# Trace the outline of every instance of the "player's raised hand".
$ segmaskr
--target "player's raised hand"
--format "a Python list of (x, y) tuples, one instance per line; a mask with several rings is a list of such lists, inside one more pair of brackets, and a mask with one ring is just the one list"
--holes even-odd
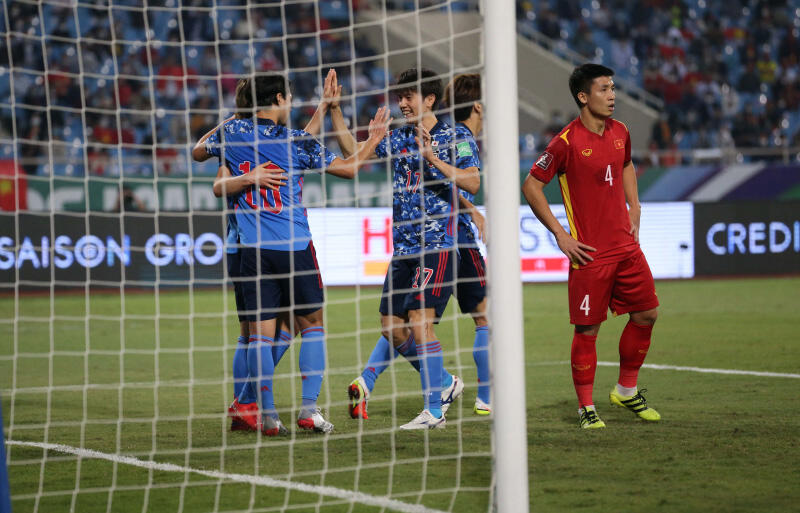
[(594, 260), (588, 253), (596, 251), (596, 248), (590, 246), (575, 239), (566, 233), (562, 236), (557, 236), (556, 239), (558, 245), (561, 250), (573, 264), (585, 265)]
[(342, 88), (342, 86), (338, 84), (338, 78), (335, 70), (331, 68), (328, 72), (324, 81), (322, 100), (322, 105), (326, 108), (335, 108), (339, 107)]
[(386, 105), (378, 109), (375, 115), (369, 124), (369, 138), (375, 140), (380, 140), (384, 138), (387, 132), (389, 126), (393, 120), (390, 116), (390, 110)]
[(417, 135), (415, 138), (420, 151), (420, 155), (427, 160), (432, 160), (434, 156), (432, 146), (432, 139), (428, 130), (420, 123), (416, 126)]
[(276, 190), (287, 183), (288, 176), (285, 171), (274, 164), (270, 161), (259, 165), (255, 168), (247, 175), (250, 179), (251, 184), (260, 187), (264, 187), (269, 189)]

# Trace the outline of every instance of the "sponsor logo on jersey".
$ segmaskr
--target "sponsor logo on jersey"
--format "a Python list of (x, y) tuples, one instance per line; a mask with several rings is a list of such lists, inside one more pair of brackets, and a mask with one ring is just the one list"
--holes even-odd
[(544, 170), (547, 170), (551, 164), (553, 160), (553, 155), (545, 151), (534, 164)]
[(457, 153), (458, 157), (465, 157), (473, 155), (469, 142), (465, 141), (457, 144), (456, 149), (457, 147)]
[(582, 150), (581, 154), (586, 157), (588, 157), (592, 155), (592, 150), (591, 148), (587, 148), (587, 149)]
[(625, 145), (625, 143), (623, 139), (615, 139), (614, 141), (614, 145), (616, 149), (624, 149)]

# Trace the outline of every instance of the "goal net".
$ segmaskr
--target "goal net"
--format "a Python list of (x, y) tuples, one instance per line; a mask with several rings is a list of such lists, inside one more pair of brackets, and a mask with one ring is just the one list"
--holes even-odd
[[(257, 309), (238, 307), (232, 281), (257, 283), (270, 273), (259, 259), (253, 277), (231, 277), (231, 261), (246, 245), (242, 239), (228, 240), (228, 220), (241, 214), (237, 196), (217, 198), (212, 184), (225, 163), (225, 157), (196, 161), (196, 142), (236, 111), (238, 79), (277, 72), (289, 79), (292, 111), (285, 123), (291, 131), (307, 128), (324, 96), (324, 83), (332, 68), (342, 89), (339, 105), (347, 130), (358, 142), (368, 139), (370, 120), (381, 105), (390, 106), (396, 131), (404, 125), (395, 79), (402, 70), (431, 68), (444, 86), (463, 73), (484, 74), (484, 15), (477, 1), (426, 0), (392, 1), (97, 0), (8, 0), (0, 13), (3, 48), (0, 52), (0, 392), (12, 508), (14, 512), (97, 511), (490, 511), (496, 506), (498, 412), (480, 416), (478, 398), (496, 384), (476, 369), (476, 358), (488, 358), (488, 334), (476, 350), (481, 326), (473, 309), (463, 313), (453, 296), (435, 328), (438, 343), (412, 340), (399, 350), (380, 348), (382, 287), (393, 253), (395, 174), (392, 154), (374, 157), (350, 180), (311, 170), (288, 187), (303, 187), (296, 204), (283, 200), (293, 224), (289, 245), (298, 245), (306, 215), (324, 288), (320, 327), (308, 322), (294, 296), (302, 273), (293, 261), (278, 310), (289, 313), (282, 329), (262, 334), (238, 316), (269, 309), (257, 284)], [(423, 410), (423, 384), (435, 411), (434, 392), (455, 387), (445, 373), (465, 386), (462, 394), (446, 406), (446, 429), (400, 430)], [(349, 153), (329, 109), (313, 138), (343, 160)], [(482, 213), (492, 150), (479, 132), (481, 189), (472, 200)], [(414, 368), (431, 365), (430, 351), (440, 343), (444, 372), (438, 388)], [(258, 411), (244, 409), (246, 389), (265, 414), (279, 415), (288, 431), (273, 437)], [(253, 341), (270, 344), (275, 373), (267, 386), (260, 351), (253, 371)], [(492, 274), (433, 281), (451, 287), (480, 284), (496, 295)], [(517, 258), (516, 240), (497, 237), (489, 246), (489, 261), (502, 250)], [(198, 146), (207, 154), (235, 147), (216, 135)], [(262, 192), (261, 209), (276, 208), (276, 193), (247, 186), (241, 194)], [(454, 126), (457, 104), (434, 107), (437, 118)], [(368, 389), (353, 394), (353, 384), (368, 374)], [(368, 418), (353, 408), (368, 393)], [(317, 403), (309, 400), (317, 376), (322, 376)], [(268, 385), (275, 404), (269, 412), (262, 395)], [(478, 236), (476, 258), (486, 257), (487, 249)], [(258, 125), (250, 109), (241, 122)], [(410, 88), (420, 93), (424, 81), (417, 78)], [(316, 414), (333, 425), (332, 431), (319, 423)], [(313, 139), (297, 134), (301, 146)]]

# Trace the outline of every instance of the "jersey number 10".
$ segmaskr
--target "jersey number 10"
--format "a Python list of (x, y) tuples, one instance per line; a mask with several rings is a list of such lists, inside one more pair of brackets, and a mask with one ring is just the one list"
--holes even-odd
[[(253, 185), (248, 188), (245, 194), (245, 200), (250, 207), (255, 210), (262, 208), (274, 214), (279, 214), (282, 210), (283, 205), (280, 192), (266, 187)], [(248, 174), (251, 170), (251, 162), (245, 161), (239, 164), (239, 171), (243, 174)], [(254, 199), (254, 191), (258, 186), (258, 193)], [(256, 205), (256, 200), (261, 197), (260, 205)], [(269, 194), (273, 200), (270, 201), (267, 196)]]

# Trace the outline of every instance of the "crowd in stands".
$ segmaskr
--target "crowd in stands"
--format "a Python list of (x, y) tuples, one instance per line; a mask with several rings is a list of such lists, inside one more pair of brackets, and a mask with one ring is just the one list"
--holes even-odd
[[(369, 1), (339, 0), (314, 3), (260, 3), (253, 7), (240, 0), (218, 0), (216, 10), (200, 0), (166, 1), (164, 7), (143, 9), (138, 1), (122, 0), (106, 5), (11, 2), (7, 8), (9, 48), (0, 53), (0, 137), (0, 158), (10, 158), (16, 151), (27, 173), (77, 175), (185, 175), (193, 169), (187, 148), (219, 120), (220, 110), (232, 106), (237, 77), (256, 71), (292, 69), (293, 125), (301, 128), (314, 110), (321, 80), (328, 67), (335, 67), (346, 90), (357, 94), (343, 104), (346, 117), (365, 127), (376, 106), (387, 101), (385, 90), (391, 79), (380, 55), (351, 27), (353, 11), (376, 8)], [(613, 67), (623, 80), (635, 83), (664, 101), (661, 118), (654, 124), (650, 140), (651, 148), (661, 150), (718, 147), (751, 147), (800, 146), (800, 9), (783, 0), (538, 0), (517, 0), (517, 21), (593, 60)], [(546, 141), (546, 133), (522, 135), (522, 151), (537, 152)], [(391, 0), (386, 8), (405, 8), (408, 0)], [(554, 118), (548, 130), (567, 120), (562, 113)], [(455, 2), (460, 10), (474, 8), (472, 2)], [(418, 5), (434, 5), (441, 0), (425, 0)], [(208, 165), (200, 172), (215, 172)]]
[(649, 146), (658, 150), (726, 147), (761, 148), (800, 145), (800, 4), (785, 0), (646, 0), (634, 2), (622, 0), (522, 0), (517, 2), (517, 20), (593, 61), (612, 67), (619, 77), (638, 85), (664, 101), (662, 115), (653, 128)]
[[(233, 107), (236, 78), (251, 72), (292, 69), (293, 125), (301, 129), (313, 113), (321, 79), (330, 67), (336, 67), (344, 90), (357, 93), (354, 100), (343, 102), (346, 118), (355, 113), (363, 126), (380, 103), (386, 102), (384, 93), (388, 80), (381, 60), (349, 27), (351, 23), (347, 0), (315, 3), (269, 4), (246, 8), (247, 2), (218, 0), (215, 12), (203, 0), (183, 0), (181, 10), (171, 8), (143, 10), (138, 2), (115, 1), (113, 8), (84, 6), (60, 6), (47, 3), (40, 8), (35, 4), (13, 3), (9, 5), (10, 55), (0, 51), (0, 102), (10, 105), (12, 97), (17, 107), (13, 117), (10, 108), (0, 109), (0, 137), (9, 140), (16, 133), (20, 158), (27, 173), (82, 175), (87, 168), (90, 174), (109, 176), (125, 175), (186, 174), (191, 165), (187, 148), (219, 120), (219, 109)], [(0, 147), (0, 159), (14, 156), (11, 144)], [(217, 172), (207, 165), (204, 172)], [(44, 35), (46, 52), (41, 49)]]

